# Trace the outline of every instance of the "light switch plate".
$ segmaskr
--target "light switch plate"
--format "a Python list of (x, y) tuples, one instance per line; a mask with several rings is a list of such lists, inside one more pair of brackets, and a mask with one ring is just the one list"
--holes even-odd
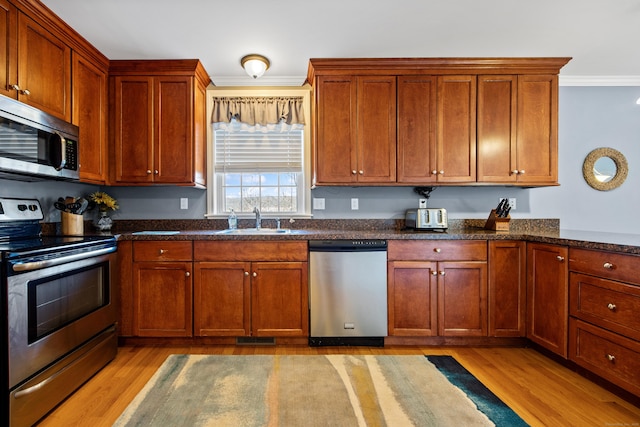
[(188, 209), (188, 198), (180, 198), (180, 209), (184, 210), (187, 209)]
[(313, 201), (313, 209), (316, 210), (324, 210), (325, 208), (325, 199), (323, 198), (314, 198)]
[(357, 198), (352, 198), (351, 201), (351, 210), (358, 210), (359, 208), (359, 199)]

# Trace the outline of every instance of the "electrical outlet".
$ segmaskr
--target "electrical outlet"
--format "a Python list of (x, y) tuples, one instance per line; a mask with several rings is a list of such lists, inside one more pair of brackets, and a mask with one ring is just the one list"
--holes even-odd
[(358, 210), (359, 208), (359, 199), (357, 198), (352, 198), (351, 201), (351, 210)]
[(313, 201), (313, 209), (316, 210), (324, 210), (325, 208), (325, 199), (323, 198), (314, 198)]
[(427, 208), (427, 199), (419, 199), (419, 208)]
[(180, 209), (184, 210), (188, 209), (188, 198), (180, 198)]

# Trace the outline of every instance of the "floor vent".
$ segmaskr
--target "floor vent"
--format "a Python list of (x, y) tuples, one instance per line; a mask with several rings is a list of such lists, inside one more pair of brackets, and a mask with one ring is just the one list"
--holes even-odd
[(237, 345), (275, 345), (275, 337), (239, 337), (235, 339)]

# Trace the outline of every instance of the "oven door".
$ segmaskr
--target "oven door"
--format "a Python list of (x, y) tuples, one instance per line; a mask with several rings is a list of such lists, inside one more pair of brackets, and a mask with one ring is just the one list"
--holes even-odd
[(7, 278), (8, 295), (9, 383), (10, 389), (42, 370), (116, 323), (117, 316), (115, 288), (110, 285), (114, 272), (116, 253), (111, 253), (90, 257), (36, 270), (17, 273)]

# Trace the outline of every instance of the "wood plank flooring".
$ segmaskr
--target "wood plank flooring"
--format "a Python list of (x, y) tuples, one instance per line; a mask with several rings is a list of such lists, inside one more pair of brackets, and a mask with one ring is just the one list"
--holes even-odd
[(117, 418), (162, 363), (168, 355), (181, 353), (238, 355), (247, 354), (424, 354), (430, 355), (447, 354), (453, 356), (499, 397), (532, 426), (640, 426), (640, 409), (530, 348), (387, 347), (383, 348), (353, 347), (259, 346), (218, 346), (188, 347), (168, 346), (120, 347), (117, 357), (73, 395), (61, 404), (40, 423), (40, 427), (61, 426), (110, 426)]

